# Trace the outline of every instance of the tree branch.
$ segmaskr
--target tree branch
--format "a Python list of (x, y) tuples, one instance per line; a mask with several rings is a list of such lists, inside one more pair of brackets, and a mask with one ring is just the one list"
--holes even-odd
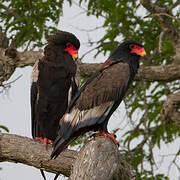
[(178, 93), (177, 93), (169, 95), (161, 110), (161, 116), (163, 120), (167, 123), (172, 123), (180, 127), (180, 92)]
[(32, 139), (11, 134), (4, 134), (0, 133), (0, 162), (6, 161), (11, 162), (18, 163), (22, 163), (27, 165), (36, 167), (36, 168), (40, 169), (40, 168), (46, 171), (54, 173), (58, 173), (58, 172), (66, 176), (69, 176), (73, 164), (77, 156), (77, 152), (69, 150), (67, 150), (61, 153), (55, 160), (51, 160), (50, 158), (50, 154), (52, 150), (51, 146), (49, 144), (47, 151), (45, 148), (41, 143), (37, 142)]
[[(32, 51), (18, 52), (16, 51), (12, 48), (10, 48), (6, 50), (2, 48), (0, 48), (0, 86), (2, 86), (4, 82), (8, 80), (14, 72), (17, 67), (19, 67), (32, 66), (38, 59), (42, 58), (43, 54), (43, 52), (39, 51)], [(15, 54), (16, 53), (18, 54)]]
[(172, 65), (151, 66), (144, 66), (146, 67), (141, 66), (138, 71), (138, 73), (135, 78), (135, 80), (139, 80), (154, 81), (163, 81), (168, 82), (180, 79), (180, 65), (170, 64)]
[(169, 14), (165, 13), (155, 13), (146, 17), (159, 16), (166, 16), (173, 19), (178, 22), (180, 22), (180, 20), (173, 16)]
[[(10, 49), (6, 50), (0, 48), (0, 77), (1, 77), (0, 81), (0, 85), (5, 81), (6, 81), (10, 78), (16, 67), (21, 67), (30, 66), (34, 65), (35, 62), (43, 57), (43, 52), (41, 51), (33, 51), (17, 52), (17, 55), (14, 54), (14, 49)], [(172, 64), (171, 65), (159, 66), (146, 66), (148, 67), (141, 66), (139, 69), (138, 73), (135, 78), (135, 80), (157, 81), (165, 81), (167, 82), (175, 80), (180, 79), (180, 65)], [(98, 68), (101, 64), (93, 64), (77, 62), (78, 63), (79, 71), (80, 76), (85, 77), (90, 77)], [(7, 56), (13, 56), (16, 58), (10, 58)], [(11, 54), (11, 50), (13, 51)]]
[[(137, 76), (136, 74), (135, 80), (139, 80), (154, 81), (167, 81), (167, 82), (175, 80), (180, 79), (180, 65), (176, 65), (172, 64), (173, 65), (155, 66), (141, 66), (138, 71)], [(98, 67), (102, 64), (93, 64), (83, 63), (79, 63), (80, 75), (83, 77), (88, 77), (98, 69)]]
[(165, 11), (165, 8), (160, 7), (156, 5), (153, 3), (151, 2), (153, 1), (147, 0), (140, 0), (141, 3), (149, 12), (154, 13), (159, 12), (160, 13)]
[(10, 134), (4, 134), (0, 133), (0, 162), (6, 161), (11, 162), (17, 163), (21, 163), (41, 169), (49, 172), (62, 174), (69, 177), (73, 166), (73, 172), (70, 179), (77, 180), (90, 180), (88, 179), (95, 180), (95, 179), (102, 180), (109, 180), (113, 178), (115, 180), (133, 180), (135, 177), (135, 172), (133, 168), (121, 157), (120, 153), (117, 147), (110, 138), (106, 138), (102, 136), (94, 138), (85, 145), (83, 147), (80, 153), (75, 152), (77, 151), (67, 150), (63, 151), (55, 160), (50, 160), (50, 154), (52, 150), (51, 145), (48, 145), (48, 149), (46, 150), (42, 143), (41, 143), (29, 138)]
[(113, 180), (132, 180), (136, 178), (136, 174), (135, 171), (132, 166), (129, 165), (120, 154), (117, 147), (110, 138), (104, 138), (103, 136), (99, 136), (99, 137), (94, 138), (85, 145), (84, 146), (81, 150), (79, 154), (80, 154), (75, 161), (73, 168), (72, 173), (69, 179), (70, 180)]

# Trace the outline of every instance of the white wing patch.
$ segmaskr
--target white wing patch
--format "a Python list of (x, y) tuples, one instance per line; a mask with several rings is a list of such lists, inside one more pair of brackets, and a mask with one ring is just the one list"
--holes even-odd
[(71, 85), (68, 92), (68, 106), (70, 104), (72, 97), (72, 85)]
[(63, 118), (63, 121), (60, 121), (60, 123), (69, 122), (73, 127), (76, 126), (79, 128), (82, 128), (86, 126), (90, 126), (102, 121), (103, 121), (111, 109), (113, 105), (114, 102), (107, 102), (109, 103), (102, 104), (99, 106), (95, 107), (91, 109), (80, 111), (79, 109), (75, 108), (74, 107), (70, 113), (66, 113)]

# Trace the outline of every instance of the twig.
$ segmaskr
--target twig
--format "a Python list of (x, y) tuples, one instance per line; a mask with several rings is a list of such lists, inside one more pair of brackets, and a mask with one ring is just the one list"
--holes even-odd
[(180, 5), (180, 0), (178, 0), (167, 9), (170, 11), (175, 8), (179, 5)]
[(145, 18), (147, 18), (155, 16), (166, 16), (179, 22), (180, 22), (180, 20), (173, 16), (169, 14), (165, 13), (152, 13), (154, 14), (150, 14), (144, 17)]
[[(88, 7), (83, 7), (79, 5), (81, 4), (79, 4), (75, 1), (73, 1), (71, 2), (79, 8), (82, 9), (84, 13), (88, 13), (90, 11), (86, 8)], [(82, 13), (82, 12), (81, 11), (81, 13)]]
[[(80, 8), (85, 12), (88, 13), (89, 11), (87, 7), (85, 8), (81, 6), (79, 5), (81, 4), (79, 4), (74, 1), (71, 2)], [(98, 15), (104, 18), (107, 18), (101, 14), (102, 15)]]
[(1, 9), (2, 7), (5, 11), (6, 9), (6, 12), (2, 12), (13, 16), (17, 19), (19, 18), (19, 16), (15, 11), (10, 9), (6, 6), (1, 3), (0, 2)]
[(141, 4), (150, 12), (154, 14), (154, 13), (159, 12), (164, 12), (166, 9), (162, 7), (157, 6), (154, 2), (153, 4), (151, 0), (140, 0)]
[(88, 54), (100, 47), (101, 46), (98, 46), (96, 47), (92, 49), (91, 49), (82, 55), (81, 58), (79, 58), (80, 61)]
[(158, 52), (161, 53), (162, 53), (162, 46), (163, 40), (165, 33), (166, 29), (165, 29), (160, 33), (159, 38)]
[(180, 168), (176, 163), (176, 161), (180, 153), (180, 149), (179, 149), (174, 158), (170, 165), (169, 164), (168, 171), (168, 177), (170, 172), (170, 171), (173, 164), (175, 164), (175, 165), (180, 172)]
[(23, 75), (21, 73), (21, 75), (17, 77), (17, 78), (12, 81), (2, 85), (7, 86), (8, 86), (16, 81), (22, 77)]
[(7, 91), (11, 86), (12, 82), (13, 83), (22, 77), (22, 75), (19, 76), (15, 79), (12, 81), (5, 84), (0, 85), (1, 88), (2, 86), (2, 91), (1, 89), (0, 93), (7, 92)]
[(85, 29), (74, 26), (70, 24), (67, 25), (72, 26), (70, 27), (74, 28), (80, 31), (87, 32), (92, 32), (102, 28), (104, 27), (100, 26), (90, 29)]

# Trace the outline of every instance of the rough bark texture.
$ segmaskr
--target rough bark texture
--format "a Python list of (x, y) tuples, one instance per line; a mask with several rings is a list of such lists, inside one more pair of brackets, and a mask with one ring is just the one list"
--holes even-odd
[[(137, 74), (135, 78), (135, 80), (139, 80), (156, 81), (167, 81), (167, 82), (175, 80), (180, 79), (180, 65), (176, 65), (172, 64), (171, 65), (153, 66), (145, 66), (147, 67), (140, 66), (140, 67)], [(98, 69), (98, 67), (102, 64), (92, 64), (84, 63), (80, 63), (78, 64), (80, 71), (80, 75), (83, 77), (88, 77)]]
[[(17, 54), (16, 55), (14, 49), (4, 49), (0, 48), (0, 85), (5, 81), (7, 81), (11, 76), (16, 68), (19, 67), (31, 66), (39, 59), (43, 57), (43, 52), (39, 51), (33, 51), (17, 52)], [(171, 81), (175, 80), (180, 79), (180, 65), (172, 64), (173, 65), (159, 66), (154, 66), (140, 67), (135, 79), (137, 80), (158, 81)], [(102, 64), (94, 64), (84, 63), (78, 62), (79, 72), (80, 76), (84, 77), (88, 77), (97, 70), (97, 68)]]
[(172, 94), (168, 96), (168, 98), (164, 104), (162, 109), (161, 110), (161, 116), (163, 120), (167, 123), (172, 123), (180, 127), (180, 93), (174, 93), (176, 94)]
[(33, 166), (39, 169), (43, 169), (46, 171), (54, 173), (60, 172), (62, 174), (69, 177), (72, 166), (77, 155), (77, 152), (69, 150), (67, 150), (61, 153), (55, 160), (51, 160), (50, 158), (50, 154), (52, 150), (51, 145), (49, 145), (48, 149), (45, 148), (42, 143), (35, 141), (32, 139), (15, 135), (9, 134), (0, 134), (0, 162), (6, 161), (11, 162), (18, 163), (22, 163), (31, 166)]
[(80, 154), (77, 158), (74, 164), (72, 173), (69, 179), (70, 180), (131, 180), (135, 179), (135, 172), (133, 168), (128, 164), (127, 163), (120, 154), (117, 147), (110, 138), (98, 137), (97, 137), (87, 143), (82, 149), (79, 154)]
[(39, 59), (43, 56), (43, 52), (37, 51), (30, 51), (20, 52), (14, 51), (16, 50), (12, 48), (6, 49), (0, 48), (0, 87), (3, 83), (3, 82), (8, 80), (14, 72), (17, 67), (19, 67), (32, 66), (35, 62), (35, 61)]
[(11, 134), (6, 134), (0, 133), (0, 162), (6, 161), (11, 162), (17, 163), (21, 163), (41, 169), (49, 172), (56, 173), (60, 173), (66, 176), (70, 176), (71, 171), (74, 164), (73, 172), (70, 178), (72, 180), (89, 180), (87, 179), (96, 180), (122, 180), (132, 180), (135, 175), (132, 167), (122, 158), (118, 149), (111, 139), (103, 137), (98, 137), (88, 142), (82, 149), (80, 153), (70, 150), (66, 150), (59, 155), (55, 160), (50, 160), (50, 154), (52, 150), (51, 144), (49, 145), (47, 151), (42, 143), (35, 141), (32, 139)]

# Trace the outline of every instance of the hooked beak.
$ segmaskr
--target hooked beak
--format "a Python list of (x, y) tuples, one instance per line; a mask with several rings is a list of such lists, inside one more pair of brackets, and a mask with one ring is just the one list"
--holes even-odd
[(139, 51), (139, 55), (143, 57), (144, 56), (146, 55), (146, 51), (143, 49), (140, 53)]
[(78, 58), (78, 52), (77, 54), (76, 52), (72, 54), (73, 61), (74, 59), (76, 61)]

